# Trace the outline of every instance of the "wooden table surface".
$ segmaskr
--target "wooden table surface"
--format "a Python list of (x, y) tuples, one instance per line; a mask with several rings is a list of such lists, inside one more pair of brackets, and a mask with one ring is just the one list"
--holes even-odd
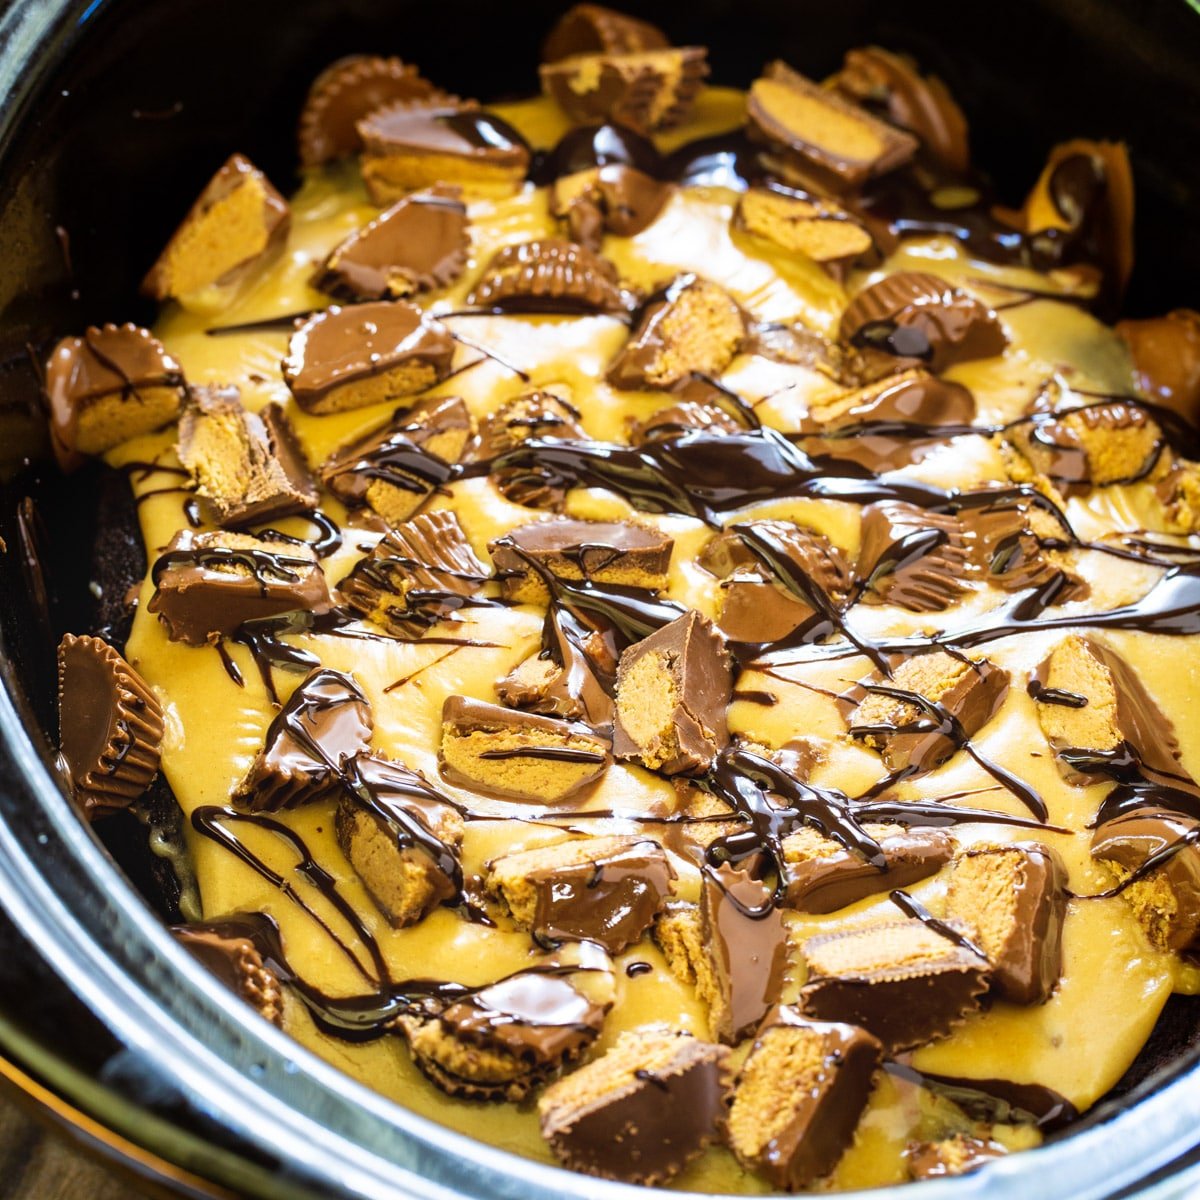
[(31, 1118), (5, 1098), (0, 1097), (0, 1200), (140, 1200), (141, 1193), (116, 1178), (90, 1158), (80, 1153), (43, 1124)]

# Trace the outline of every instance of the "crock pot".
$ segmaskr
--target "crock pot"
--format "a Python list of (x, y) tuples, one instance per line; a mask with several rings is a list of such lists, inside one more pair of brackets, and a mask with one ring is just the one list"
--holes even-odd
[[(88, 586), (102, 477), (96, 469), (65, 478), (46, 465), (34, 363), (50, 338), (100, 320), (149, 320), (135, 284), (213, 162), (239, 148), (283, 187), (295, 175), (292, 124), (309, 80), (334, 57), (360, 50), (402, 54), (449, 88), (486, 98), (533, 90), (538, 36), (566, 4), (534, 0), (515, 6), (472, 0), (443, 4), (346, 0), (20, 0), (0, 9), (0, 755), (0, 1079), (156, 1191), (201, 1196), (633, 1200), (648, 1193), (520, 1159), (419, 1118), (362, 1088), (229, 999), (167, 934), (143, 829), (120, 821), (89, 830), (70, 807), (54, 762), (53, 646), (61, 632), (95, 624)], [(813, 76), (832, 70), (845, 47), (872, 42), (909, 51), (946, 80), (969, 114), (976, 156), (1016, 199), (1054, 142), (1073, 135), (1127, 139), (1137, 173), (1139, 257), (1127, 311), (1146, 315), (1200, 299), (1200, 11), (1181, 0), (1116, 5), (1100, 0), (1018, 0), (1001, 8), (933, 0), (922, 3), (697, 0), (641, 6), (678, 39), (710, 45), (715, 79), (746, 84), (767, 57), (783, 57)], [(1184, 1197), (1200, 1187), (1200, 1003), (1176, 997), (1147, 1050), (1114, 1094), (1065, 1135), (969, 1177), (922, 1184), (921, 1197)]]

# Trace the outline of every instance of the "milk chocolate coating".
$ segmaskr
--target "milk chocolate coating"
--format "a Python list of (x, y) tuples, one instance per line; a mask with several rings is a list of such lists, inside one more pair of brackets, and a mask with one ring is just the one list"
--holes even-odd
[[(443, 325), (425, 316), (417, 306), (401, 301), (380, 301), (347, 307), (333, 306), (308, 319), (290, 338), (283, 376), (298, 404), (307, 411), (319, 413), (327, 410), (323, 403), (336, 389), (381, 375), (404, 364), (431, 368), (434, 383), (449, 373), (455, 343)], [(386, 395), (378, 395), (372, 401), (387, 399)]]
[(108, 325), (89, 327), (83, 336), (59, 340), (46, 363), (44, 386), (49, 408), (51, 441), (60, 466), (68, 470), (80, 465), (83, 457), (77, 447), (77, 431), (81, 412), (102, 399), (136, 400), (139, 389), (164, 388), (177, 389), (180, 405), (183, 400), (183, 375), (179, 364), (149, 331), (132, 324)]
[(317, 76), (309, 91), (299, 120), (298, 141), (301, 164), (309, 167), (357, 153), (363, 145), (356, 127), (358, 121), (379, 108), (401, 101), (430, 100), (446, 96), (421, 76), (416, 69), (399, 59), (368, 55), (350, 55), (336, 61)]
[[(725, 1066), (728, 1050), (683, 1034), (663, 1032), (643, 1033), (648, 1038), (677, 1037), (679, 1046), (668, 1065), (653, 1072), (640, 1072), (619, 1082), (613, 1090), (572, 1105), (554, 1103), (553, 1092), (548, 1092), (540, 1105), (542, 1133), (558, 1158), (571, 1169), (587, 1174), (639, 1183), (659, 1183), (674, 1176), (714, 1138), (723, 1122), (728, 1087)], [(603, 1057), (583, 1070), (604, 1065)]]
[(354, 301), (389, 299), (448, 286), (460, 276), (465, 267), (470, 247), (466, 209), (457, 187), (439, 185), (401, 199), (332, 250), (314, 277), (313, 286), (339, 299)]
[(470, 305), (507, 311), (558, 312), (569, 314), (600, 313), (616, 314), (629, 312), (636, 302), (633, 295), (620, 287), (615, 267), (607, 260), (581, 245), (562, 239), (550, 237), (506, 246), (493, 256), (467, 300)]
[(674, 544), (674, 539), (655, 529), (630, 522), (597, 522), (558, 518), (518, 527), (489, 547), (503, 594), (508, 597), (516, 596), (529, 581), (529, 566), (517, 549), (558, 577), (650, 586), (641, 582), (645, 577), (665, 581)]
[(934, 612), (943, 610), (965, 595), (969, 588), (970, 553), (960, 522), (954, 515), (934, 513), (902, 502), (882, 501), (862, 510), (861, 538), (856, 573), (881, 600), (917, 612)]
[(151, 570), (156, 589), (147, 611), (159, 614), (172, 640), (200, 646), (235, 633), (245, 621), (295, 611), (326, 612), (332, 604), (323, 571), (309, 548), (263, 542), (239, 535), (194, 534), (189, 530), (179, 530)]
[(266, 732), (263, 747), (232, 796), (234, 803), (256, 812), (272, 812), (328, 798), (342, 789), (342, 764), (368, 748), (373, 726), (371, 707), (360, 687), (349, 675), (320, 667), (309, 674), (272, 721)]
[[(976, 1009), (987, 984), (988, 963), (968, 948), (941, 937), (938, 948), (916, 958), (899, 953), (889, 962), (887, 948), (895, 935), (921, 923), (915, 921), (878, 923), (809, 939), (803, 946), (810, 970), (809, 981), (801, 990), (800, 1008), (806, 1013), (824, 1020), (843, 1021), (863, 1027), (879, 1039), (888, 1053), (901, 1052), (945, 1036), (966, 1014)], [(826, 975), (819, 967), (821, 948), (847, 939), (861, 939), (860, 945), (872, 940), (881, 948), (863, 958), (862, 968), (853, 965), (853, 950), (842, 971)]]
[(565, 218), (572, 240), (591, 249), (599, 249), (604, 233), (624, 237), (635, 237), (655, 221), (670, 198), (672, 187), (625, 163), (608, 163), (558, 179), (551, 195), (551, 210), (556, 217)]
[(173, 927), (171, 933), (199, 962), (228, 988), (273, 1024), (282, 1028), (283, 1010), (283, 995), (278, 978), (264, 963), (260, 952), (248, 937), (238, 936), (236, 922), (217, 922)]
[(89, 818), (129, 805), (144, 793), (158, 771), (163, 727), (162, 709), (148, 685), (115, 649), (99, 638), (66, 634), (58, 646), (58, 699), (61, 754), (68, 768), (75, 795)]
[[(865, 860), (863, 856), (834, 842), (817, 855), (800, 859), (788, 858), (786, 868), (786, 906), (802, 912), (820, 914), (833, 912), (872, 895), (908, 886), (937, 873), (952, 857), (955, 843), (948, 833), (942, 829), (896, 827), (893, 832), (875, 837), (886, 859), (886, 868), (880, 871)], [(789, 847), (784, 841), (785, 855)]]
[[(624, 760), (652, 761), (666, 774), (693, 773), (708, 767), (719, 750), (729, 741), (726, 714), (732, 691), (732, 667), (721, 637), (700, 613), (693, 609), (622, 652), (617, 677), (618, 704), (614, 730), (614, 754)], [(636, 709), (641, 709), (641, 701), (633, 695), (631, 679), (640, 675), (638, 663), (649, 663), (653, 657), (659, 660), (648, 683), (671, 689), (662, 727), (647, 734), (639, 727), (636, 734), (629, 729)]]
[(661, 30), (649, 23), (600, 5), (583, 3), (574, 5), (557, 22), (547, 37), (542, 48), (542, 62), (554, 62), (574, 55), (601, 53), (633, 53), (667, 47), (670, 43)]
[(957, 1176), (973, 1172), (1007, 1153), (1005, 1147), (998, 1143), (959, 1133), (940, 1142), (916, 1142), (911, 1144), (905, 1152), (910, 1178), (915, 1181)]
[(358, 122), (357, 128), (367, 155), (449, 155), (523, 172), (530, 162), (530, 149), (521, 134), (501, 118), (469, 104), (440, 102), (423, 105), (397, 104), (375, 110)]
[[(880, 1042), (865, 1030), (846, 1024), (810, 1021), (789, 1005), (772, 1008), (759, 1027), (751, 1053), (743, 1067), (734, 1096), (730, 1119), (731, 1135), (744, 1120), (749, 1126), (757, 1115), (760, 1125), (775, 1131), (757, 1155), (747, 1155), (735, 1134), (731, 1138), (734, 1151), (747, 1167), (761, 1169), (775, 1189), (799, 1192), (830, 1173), (851, 1143), (868, 1100), (881, 1052)], [(814, 1071), (794, 1067), (784, 1051), (779, 1062), (772, 1044), (772, 1030), (798, 1030), (820, 1043), (821, 1065)], [(782, 1125), (780, 1108), (773, 1106), (755, 1114), (743, 1085), (769, 1071), (779, 1072), (778, 1089), (786, 1098)]]
[(1200, 424), (1200, 313), (1189, 309), (1177, 309), (1161, 317), (1141, 320), (1124, 320), (1115, 325), (1116, 332), (1128, 345), (1133, 361), (1138, 390), (1146, 398), (1177, 413), (1192, 424)]
[(888, 276), (858, 293), (841, 316), (840, 339), (845, 343), (858, 347), (867, 359), (879, 362), (881, 369), (898, 369), (923, 364), (938, 373), (957, 363), (1000, 355), (1007, 344), (1007, 337), (995, 313), (978, 300), (939, 277), (922, 272), (904, 272)]
[(711, 1017), (714, 1033), (722, 1042), (734, 1045), (755, 1028), (779, 997), (787, 958), (787, 933), (780, 910), (773, 906), (771, 889), (744, 872), (726, 865), (705, 871), (700, 904), (701, 931), (706, 953), (711, 963), (720, 1003)]
[(715, 405), (691, 400), (681, 400), (678, 404), (671, 405), (632, 425), (630, 431), (630, 443), (635, 446), (641, 446), (651, 442), (674, 438), (692, 431), (735, 432), (742, 428), (739, 422), (723, 409)]

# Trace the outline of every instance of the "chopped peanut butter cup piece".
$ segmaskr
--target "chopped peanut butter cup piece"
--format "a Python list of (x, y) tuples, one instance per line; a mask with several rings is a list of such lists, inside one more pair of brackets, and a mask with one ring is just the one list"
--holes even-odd
[(851, 189), (910, 160), (917, 146), (916, 139), (877, 118), (777, 61), (750, 88), (747, 110), (749, 135), (765, 147), (785, 177), (836, 191)]
[[(228, 920), (171, 927), (171, 932), (179, 943), (202, 965), (237, 996), (274, 1025), (282, 1028), (284, 1004), (283, 991), (277, 976), (264, 962), (262, 954), (252, 939), (243, 932), (241, 919), (235, 917)], [(247, 923), (247, 932), (253, 928)]]
[(1004, 1156), (1007, 1152), (1004, 1146), (989, 1139), (985, 1140), (960, 1133), (939, 1141), (911, 1143), (904, 1153), (911, 1180), (915, 1181), (964, 1175), (979, 1169), (991, 1161)]
[(947, 910), (975, 932), (974, 942), (985, 952), (992, 966), (992, 987), (1004, 998), (1016, 1004), (1040, 1004), (1048, 999), (1058, 981), (1062, 965), (1061, 933), (1066, 911), (1066, 872), (1057, 851), (1038, 843), (1015, 843), (1007, 845), (969, 848), (956, 857), (951, 870), (947, 898)]
[(185, 395), (180, 365), (148, 331), (132, 324), (90, 327), (83, 336), (59, 340), (46, 363), (44, 384), (49, 407), (51, 440), (59, 465), (68, 470), (80, 465), (84, 455), (99, 455), (129, 439), (155, 430), (175, 420)]
[(284, 379), (299, 405), (307, 412), (323, 415), (412, 396), (438, 383), (449, 373), (456, 343), (447, 329), (411, 303), (382, 301), (346, 307), (333, 306), (308, 319), (292, 334), (283, 366)]
[(787, 960), (788, 938), (781, 911), (774, 906), (771, 888), (743, 872), (724, 864), (719, 869), (705, 869), (699, 909), (701, 943), (709, 969), (697, 971), (698, 993), (708, 1002), (711, 1033), (723, 1042), (734, 1045), (755, 1028), (771, 1006), (778, 1002)]
[(786, 1005), (772, 1010), (763, 1022), (737, 1079), (728, 1122), (728, 1144), (746, 1168), (762, 1171), (774, 1187), (789, 1191), (800, 1191), (830, 1173), (852, 1141), (858, 1123), (870, 1095), (874, 1074), (879, 1064), (882, 1046), (870, 1033), (851, 1025), (810, 1021)]
[(970, 549), (960, 521), (954, 515), (931, 512), (903, 502), (882, 500), (863, 509), (860, 544), (856, 573), (865, 583), (868, 597), (916, 612), (940, 612), (959, 600), (970, 589)]
[(462, 817), (448, 799), (432, 788), (424, 778), (401, 763), (362, 753), (345, 767), (345, 781), (334, 822), (337, 843), (373, 901), (392, 926), (401, 928), (418, 922), (437, 905), (456, 898), (461, 872), (457, 861), (465, 829)]
[(869, 232), (844, 209), (833, 201), (810, 195), (806, 192), (756, 186), (743, 194), (735, 211), (732, 227), (753, 241), (760, 241), (773, 250), (813, 260), (837, 278), (858, 258), (871, 250), (874, 244)]
[(1121, 888), (1120, 897), (1128, 904), (1152, 945), (1159, 951), (1195, 956), (1200, 942), (1200, 821), (1178, 814), (1146, 808), (1125, 813), (1102, 823), (1093, 834), (1090, 854), (1109, 868)]
[(597, 782), (612, 762), (610, 743), (592, 731), (589, 726), (518, 711), (462, 696), (449, 696), (444, 703), (439, 758), (443, 775), (454, 783), (519, 800), (556, 803)]
[(844, 1021), (865, 1028), (881, 1042), (886, 1053), (893, 1054), (944, 1037), (969, 1013), (977, 1010), (988, 981), (988, 963), (975, 952), (933, 931), (916, 919), (870, 924), (809, 939), (803, 946), (810, 980), (801, 990), (800, 1008), (806, 1013), (824, 1020)]
[(802, 912), (822, 914), (832, 912), (877, 893), (905, 887), (933, 875), (954, 856), (954, 841), (945, 830), (869, 823), (862, 828), (881, 847), (887, 864), (882, 871), (855, 852), (807, 825), (783, 840), (787, 906)]
[(156, 300), (185, 299), (212, 287), (234, 288), (264, 266), (284, 248), (290, 223), (290, 210), (287, 203), (262, 172), (243, 156), (236, 153), (227, 161), (205, 187), (143, 281), (142, 291)]
[(649, 227), (658, 217), (671, 195), (672, 187), (629, 165), (622, 163), (609, 163), (558, 177), (553, 186), (550, 203), (552, 215), (565, 219), (572, 240), (593, 250), (599, 249), (604, 233), (631, 238)]
[(963, 113), (942, 81), (934, 75), (921, 76), (908, 58), (874, 46), (847, 50), (842, 68), (834, 77), (835, 87), (847, 98), (883, 115), (891, 123), (916, 135), (926, 150), (944, 165), (957, 172), (967, 172), (970, 166), (967, 122)]
[(192, 388), (179, 425), (178, 456), (195, 481), (197, 494), (205, 499), (218, 525), (237, 528), (315, 509), (319, 496), (282, 406), (271, 402), (259, 415), (243, 408), (237, 388), (223, 388)]
[(58, 646), (58, 703), (61, 753), (67, 767), (75, 797), (89, 818), (129, 806), (146, 791), (158, 771), (164, 720), (160, 704), (144, 680), (113, 647), (99, 638), (66, 634)]
[(662, 952), (672, 974), (681, 982), (695, 987), (701, 1000), (710, 1008), (717, 991), (711, 964), (705, 953), (699, 905), (691, 902), (673, 900), (668, 902), (654, 923), (651, 930), (652, 938)]
[(606, 259), (580, 245), (558, 238), (543, 239), (506, 246), (492, 258), (467, 300), (470, 305), (503, 311), (576, 314), (593, 313), (626, 313), (636, 306), (635, 296), (620, 287), (615, 267)]
[(998, 318), (985, 304), (936, 275), (910, 271), (889, 275), (858, 293), (847, 307), (840, 322), (840, 340), (859, 351), (869, 372), (875, 374), (924, 365), (938, 373), (957, 363), (1001, 355), (1008, 339)]
[(482, 461), (488, 461), (532, 438), (585, 439), (587, 435), (580, 423), (581, 414), (570, 402), (548, 391), (539, 390), (526, 393), (506, 402), (481, 422), (475, 457)]
[(396, 1026), (405, 1035), (417, 1066), (439, 1089), (462, 1099), (519, 1102), (582, 1055), (601, 1030), (608, 1005), (594, 1002), (577, 984), (582, 972), (570, 979), (534, 970), (517, 974), (482, 988), (465, 990), (465, 994), (422, 998), (397, 1019)]
[(633, 445), (640, 446), (677, 437), (692, 432), (702, 431), (717, 432), (738, 432), (744, 427), (723, 408), (715, 405), (684, 399), (680, 403), (661, 409), (644, 420), (636, 421), (630, 426), (630, 440)]
[(670, 45), (664, 33), (652, 24), (600, 5), (584, 3), (575, 5), (560, 18), (547, 37), (542, 49), (542, 62), (553, 62), (578, 54), (609, 53), (622, 54), (664, 48)]
[(652, 1027), (623, 1033), (606, 1053), (548, 1088), (538, 1102), (542, 1133), (557, 1157), (569, 1168), (587, 1174), (645, 1184), (667, 1182), (721, 1134), (729, 1085), (727, 1061), (729, 1049), (663, 1028)]
[(454, 282), (464, 271), (470, 247), (466, 207), (459, 198), (458, 188), (437, 186), (401, 199), (331, 251), (314, 277), (313, 286), (342, 300), (356, 301), (400, 298), (445, 287)]
[(666, 588), (674, 539), (656, 529), (629, 521), (595, 522), (556, 518), (519, 527), (489, 546), (504, 597), (524, 603), (547, 604), (549, 593), (543, 579), (529, 566), (530, 559), (558, 578), (659, 590)]
[(583, 940), (597, 943), (615, 956), (642, 937), (666, 902), (675, 874), (661, 846), (650, 839), (622, 836), (579, 839), (507, 854), (489, 863), (485, 880), (488, 889), (503, 900), (516, 923), (542, 941)]
[(272, 812), (333, 797), (342, 788), (344, 763), (368, 748), (373, 726), (371, 707), (360, 687), (349, 675), (320, 667), (309, 674), (276, 715), (265, 733), (263, 747), (232, 794), (233, 803), (257, 812)]
[(577, 54), (540, 66), (542, 89), (575, 123), (615, 122), (644, 134), (675, 127), (687, 119), (709, 71), (705, 47), (672, 47), (624, 53)]
[(1200, 464), (1174, 458), (1167, 470), (1155, 484), (1155, 494), (1161, 506), (1161, 523), (1163, 531), (1181, 534), (1190, 534), (1200, 531)]
[(1093, 783), (1097, 776), (1121, 776), (1127, 769), (1140, 767), (1168, 780), (1180, 779), (1179, 746), (1173, 726), (1129, 664), (1110, 647), (1096, 639), (1072, 634), (1057, 645), (1032, 675), (1029, 691), (1037, 702), (1038, 720), (1069, 783)]
[(440, 102), (400, 103), (374, 111), (359, 122), (357, 128), (363, 142), (362, 171), (371, 198), (380, 204), (390, 204), (410, 192), (440, 184), (461, 186), (470, 194), (505, 196), (519, 189), (530, 162), (530, 149), (521, 134), (501, 118), (469, 104)]
[(740, 350), (747, 335), (746, 319), (736, 301), (721, 287), (691, 274), (677, 277), (662, 293), (648, 301), (630, 338), (608, 371), (609, 383), (624, 390), (669, 389), (685, 381), (691, 374), (720, 375)]
[(488, 568), (475, 555), (453, 510), (441, 510), (418, 516), (390, 530), (368, 555), (361, 559), (338, 586), (338, 594), (347, 605), (397, 637), (416, 637), (439, 620), (453, 617), (462, 599), (477, 593), (489, 576)]
[(1200, 311), (1177, 309), (1161, 317), (1141, 320), (1124, 320), (1117, 323), (1114, 330), (1125, 341), (1132, 357), (1138, 390), (1145, 398), (1175, 412), (1194, 425), (1200, 424)]
[(408, 410), (399, 410), (388, 423), (338, 449), (320, 468), (321, 482), (349, 508), (368, 507), (394, 527), (411, 518), (437, 488), (453, 476), (453, 464), (460, 458), (471, 437), (471, 420), (465, 405), (459, 397), (424, 400)]
[(432, 102), (452, 99), (418, 74), (417, 69), (398, 58), (369, 55), (352, 55), (337, 60), (322, 72), (311, 86), (299, 119), (298, 144), (302, 166), (310, 167), (358, 153), (363, 147), (356, 127), (357, 122), (380, 108), (400, 102)]
[(636, 761), (647, 768), (671, 775), (705, 770), (729, 738), (725, 717), (732, 690), (732, 666), (722, 638), (709, 621), (693, 609), (623, 651), (618, 668), (614, 752), (619, 759)]
[[(997, 712), (1008, 690), (1009, 674), (985, 659), (974, 661), (939, 649), (905, 659), (895, 668), (889, 681), (873, 677), (859, 685), (869, 692), (849, 717), (849, 735), (880, 753), (887, 768), (892, 772), (932, 771), (961, 748), (961, 740), (977, 733)], [(953, 728), (945, 729), (947, 716)]]

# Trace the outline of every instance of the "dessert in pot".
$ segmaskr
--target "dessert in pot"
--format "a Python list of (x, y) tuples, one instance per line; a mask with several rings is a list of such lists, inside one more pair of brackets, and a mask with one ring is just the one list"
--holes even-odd
[(145, 552), (123, 621), (60, 645), (61, 750), (82, 816), (144, 808), (181, 872), (179, 940), (261, 1015), (350, 1074), (418, 1112), (510, 1150), (609, 1178), (720, 1193), (848, 1188), (976, 1171), (1067, 1126), (1122, 1078), (1172, 992), (1196, 992), (1200, 925), (1200, 736), (1189, 727), (1200, 619), (1200, 317), (1188, 311), (1110, 326), (1132, 264), (1132, 180), (1122, 145), (1078, 140), (1054, 148), (1020, 209), (1000, 207), (969, 157), (967, 121), (942, 83), (899, 54), (862, 47), (825, 81), (770, 62), (746, 91), (708, 86), (705, 48), (673, 45), (655, 26), (587, 3), (571, 10), (545, 39), (539, 98), (489, 106), (450, 93), (401, 59), (362, 55), (334, 62), (313, 84), (298, 123), (302, 187), (289, 199), (240, 153), (219, 164), (142, 285), (162, 306), (153, 329), (116, 323), (66, 336), (49, 352), (44, 379), (56, 451), (65, 471), (96, 455), (129, 480)]

